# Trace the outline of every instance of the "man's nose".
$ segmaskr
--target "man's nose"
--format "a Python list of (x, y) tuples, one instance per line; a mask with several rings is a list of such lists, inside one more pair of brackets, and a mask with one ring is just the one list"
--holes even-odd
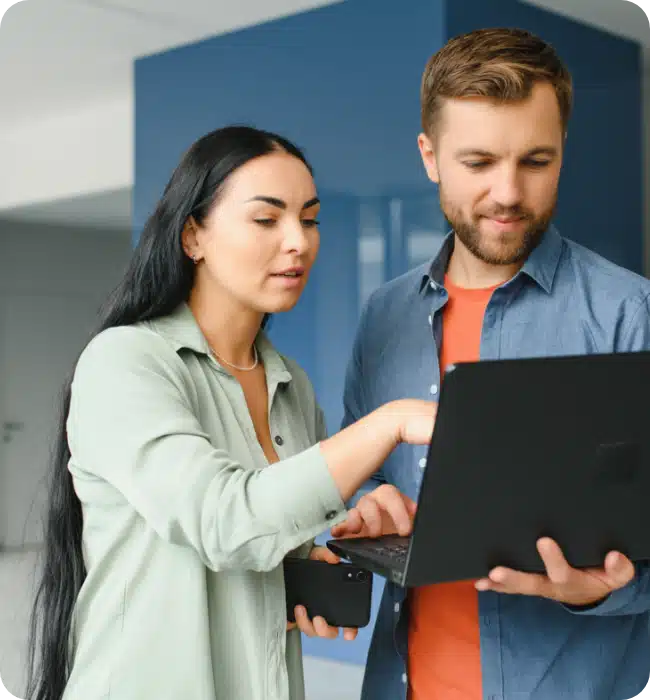
[(493, 182), (491, 190), (492, 199), (500, 206), (506, 208), (511, 208), (520, 204), (523, 198), (523, 187), (518, 173), (516, 168), (509, 167), (501, 169), (495, 173), (495, 179)]

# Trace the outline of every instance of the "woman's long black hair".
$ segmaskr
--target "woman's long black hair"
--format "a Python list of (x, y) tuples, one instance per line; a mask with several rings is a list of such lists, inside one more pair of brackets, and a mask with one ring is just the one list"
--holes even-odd
[[(108, 328), (139, 323), (169, 314), (189, 298), (194, 278), (194, 265), (183, 251), (181, 233), (190, 215), (200, 225), (204, 222), (228, 177), (241, 166), (253, 159), (280, 150), (297, 157), (312, 171), (302, 152), (294, 145), (278, 135), (244, 126), (231, 126), (211, 132), (194, 143), (174, 171), (155, 210), (146, 223), (125, 275), (100, 313), (94, 336)], [(86, 574), (82, 551), (82, 510), (68, 467), (70, 455), (66, 432), (66, 425), (70, 404), (71, 379), (65, 384), (57, 438), (52, 455), (48, 506), (45, 524), (45, 542), (44, 561), (31, 618), (29, 643), (27, 700), (61, 700), (69, 675), (72, 658), (70, 640), (73, 609)]]

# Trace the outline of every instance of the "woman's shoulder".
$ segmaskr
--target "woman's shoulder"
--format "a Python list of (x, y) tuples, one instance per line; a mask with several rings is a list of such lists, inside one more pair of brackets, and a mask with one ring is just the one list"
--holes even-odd
[(83, 351), (81, 357), (91, 357), (95, 358), (118, 357), (126, 358), (131, 357), (147, 356), (164, 350), (165, 344), (161, 336), (145, 324), (135, 324), (108, 328), (102, 331), (93, 337)]
[(77, 379), (99, 371), (106, 377), (115, 374), (131, 374), (135, 375), (158, 374), (176, 374), (182, 371), (183, 365), (173, 347), (151, 327), (146, 324), (136, 324), (107, 328), (93, 337), (83, 350), (77, 363), (75, 374)]

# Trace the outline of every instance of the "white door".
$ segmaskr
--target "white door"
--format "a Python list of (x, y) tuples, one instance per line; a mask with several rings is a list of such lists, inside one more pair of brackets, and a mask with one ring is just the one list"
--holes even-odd
[(31, 548), (42, 543), (42, 529), (52, 448), (60, 409), (60, 396), (63, 385), (96, 320), (97, 301), (77, 296), (0, 295), (0, 544), (9, 549)]

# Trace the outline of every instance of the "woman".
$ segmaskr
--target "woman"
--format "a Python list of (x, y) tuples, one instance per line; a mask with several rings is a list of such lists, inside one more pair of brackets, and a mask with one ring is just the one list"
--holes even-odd
[[(31, 679), (28, 697), (37, 700), (112, 698), (119, 700), (296, 700), (304, 698), (299, 630), (287, 630), (282, 560), (289, 553), (334, 561), (312, 547), (313, 537), (345, 519), (345, 503), (401, 440), (428, 443), (433, 425), (433, 404), (415, 401), (391, 403), (327, 440), (322, 415), (306, 376), (294, 362), (279, 355), (261, 329), (268, 314), (291, 310), (301, 295), (318, 251), (318, 202), (311, 171), (300, 150), (279, 136), (243, 127), (229, 127), (204, 136), (184, 156), (145, 227), (127, 273), (107, 307), (97, 333), (80, 356), (66, 398), (50, 497), (45, 568), (33, 620)], [(301, 609), (297, 619), (304, 632), (333, 636), (324, 620), (309, 621)]]

